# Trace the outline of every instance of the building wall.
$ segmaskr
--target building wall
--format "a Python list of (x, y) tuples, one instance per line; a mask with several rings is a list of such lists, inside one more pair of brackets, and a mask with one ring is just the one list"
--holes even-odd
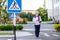
[(51, 6), (49, 7), (48, 8), (48, 18), (50, 18), (50, 16), (56, 18), (54, 19), (59, 20), (60, 18), (60, 0), (49, 0), (51, 1), (47, 1), (50, 3), (47, 4)]
[(25, 13), (32, 12), (30, 13), (35, 14), (35, 10), (22, 10), (22, 12), (27, 12)]
[(59, 13), (60, 9), (59, 11), (60, 7), (60, 0), (53, 0), (54, 4), (53, 3), (54, 7), (54, 16), (55, 20), (60, 20), (60, 11)]
[(46, 0), (46, 7), (48, 10), (48, 19), (51, 17), (53, 17), (53, 13), (52, 4), (52, 0)]

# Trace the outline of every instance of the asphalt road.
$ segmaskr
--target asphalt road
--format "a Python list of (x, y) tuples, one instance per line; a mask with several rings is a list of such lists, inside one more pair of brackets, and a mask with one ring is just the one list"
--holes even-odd
[[(46, 31), (44, 30), (49, 31), (55, 31), (54, 28), (54, 24), (46, 24), (42, 23), (41, 25), (41, 29), (40, 27), (41, 31)], [(34, 28), (34, 24), (23, 24), (24, 29), (22, 30), (32, 30), (33, 32)]]

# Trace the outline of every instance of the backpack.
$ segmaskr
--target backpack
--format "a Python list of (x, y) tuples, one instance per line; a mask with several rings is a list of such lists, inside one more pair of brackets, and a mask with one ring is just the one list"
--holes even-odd
[[(37, 16), (39, 21), (40, 21), (40, 16)], [(35, 16), (34, 16), (35, 18), (37, 17)]]

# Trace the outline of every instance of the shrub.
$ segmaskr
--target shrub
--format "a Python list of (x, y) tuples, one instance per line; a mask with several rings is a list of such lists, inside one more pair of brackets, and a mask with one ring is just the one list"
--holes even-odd
[(13, 25), (5, 25), (4, 31), (5, 30), (13, 30)]
[(4, 25), (0, 25), (0, 30), (4, 30)]
[[(1, 31), (5, 30), (9, 31), (7, 30), (13, 30), (15, 28), (13, 27), (15, 26), (11, 25), (7, 24), (9, 25), (0, 25), (0, 30), (3, 30)], [(16, 28), (16, 30), (22, 30), (23, 28), (23, 26), (21, 25), (17, 25)]]
[(22, 25), (17, 25), (16, 29), (18, 30), (22, 30), (23, 29)]
[(60, 31), (60, 24), (55, 24), (54, 27), (56, 31)]

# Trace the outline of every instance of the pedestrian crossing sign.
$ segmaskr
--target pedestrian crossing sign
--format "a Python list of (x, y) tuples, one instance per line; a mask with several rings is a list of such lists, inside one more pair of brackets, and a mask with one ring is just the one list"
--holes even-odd
[(9, 13), (15, 13), (23, 11), (22, 10), (22, 1), (20, 0), (8, 0), (8, 8), (7, 9)]

